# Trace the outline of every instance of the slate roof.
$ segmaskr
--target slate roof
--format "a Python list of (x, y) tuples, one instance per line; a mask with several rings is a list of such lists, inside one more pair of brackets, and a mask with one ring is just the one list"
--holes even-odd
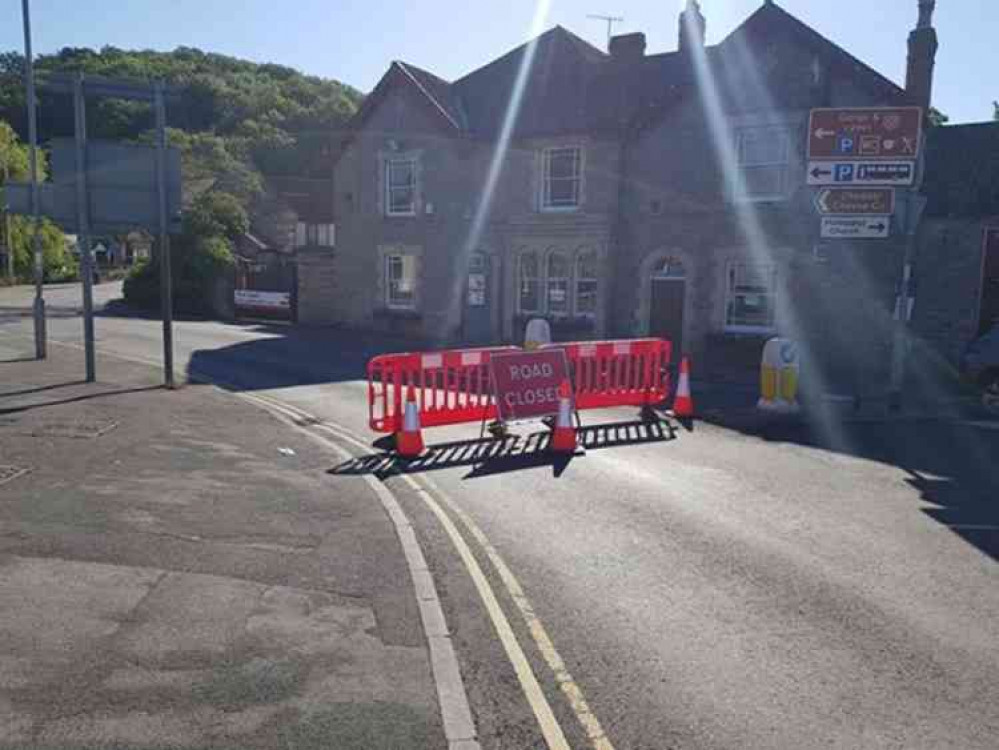
[(935, 218), (999, 217), (999, 122), (943, 126), (931, 129), (927, 137), (926, 170), (921, 192), (928, 197), (926, 215)]
[[(395, 62), (369, 99), (381, 98), (393, 71), (399, 71), (424, 94), (448, 126), (473, 137), (492, 139), (499, 133), (525, 57), (533, 54), (531, 70), (525, 81), (514, 137), (617, 131), (657, 115), (685, 96), (697, 95), (691, 56), (678, 52), (650, 55), (634, 61), (617, 60), (560, 26), (555, 27), (452, 83), (408, 63)], [(905, 91), (772, 2), (765, 3), (719, 44), (706, 49), (708, 65), (715, 71), (722, 100), (731, 103), (748, 102), (753, 94), (727, 82), (737, 77), (729, 74), (745, 64), (743, 44), (756, 38), (786, 37), (813, 50), (828, 66), (849, 72), (858, 83), (876, 93), (886, 104), (903, 102)], [(375, 104), (367, 101), (354, 120), (358, 125)]]

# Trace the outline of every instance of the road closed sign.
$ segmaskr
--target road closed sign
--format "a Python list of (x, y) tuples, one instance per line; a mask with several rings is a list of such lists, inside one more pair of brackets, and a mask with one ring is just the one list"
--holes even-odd
[(560, 390), (563, 383), (568, 383), (568, 370), (565, 353), (562, 349), (551, 349), (519, 353), (495, 354), (491, 357), (492, 374), (499, 417), (502, 421), (513, 421), (543, 417), (558, 414)]

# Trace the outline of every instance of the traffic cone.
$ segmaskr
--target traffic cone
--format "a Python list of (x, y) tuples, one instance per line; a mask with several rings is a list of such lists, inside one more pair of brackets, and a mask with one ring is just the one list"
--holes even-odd
[(396, 434), (396, 448), (399, 455), (406, 458), (417, 458), (424, 452), (424, 444), (421, 431), (419, 416), (419, 410), (416, 400), (415, 391), (412, 385), (410, 385), (407, 396), (404, 413), (403, 429)]
[(572, 424), (571, 392), (567, 382), (563, 381), (559, 389), (559, 406), (557, 419), (553, 429), (550, 446), (552, 451), (559, 453), (574, 453), (577, 447), (577, 439), (576, 432)]
[(694, 416), (694, 406), (691, 394), (690, 385), (690, 370), (688, 358), (684, 356), (681, 361), (680, 373), (673, 408), (674, 417), (683, 418), (690, 418)]

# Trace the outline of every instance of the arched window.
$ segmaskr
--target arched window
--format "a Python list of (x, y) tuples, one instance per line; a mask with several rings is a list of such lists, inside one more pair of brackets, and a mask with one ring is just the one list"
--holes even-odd
[(569, 300), (570, 290), (570, 266), (567, 256), (561, 252), (552, 252), (548, 255), (547, 264), (547, 312), (552, 315), (568, 315), (570, 310)]
[(579, 316), (595, 316), (597, 307), (598, 273), (596, 253), (591, 251), (583, 251), (576, 257), (575, 284), (575, 314)]
[(522, 252), (519, 256), (519, 279), (518, 310), (523, 313), (535, 313), (540, 312), (541, 294), (541, 281), (539, 264), (537, 254), (533, 252)]

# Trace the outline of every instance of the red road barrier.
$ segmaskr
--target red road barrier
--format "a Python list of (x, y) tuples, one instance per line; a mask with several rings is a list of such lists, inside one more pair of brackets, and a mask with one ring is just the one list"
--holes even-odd
[[(490, 364), (492, 355), (522, 351), (515, 346), (493, 348), (379, 355), (368, 362), (369, 424), (375, 432), (390, 433), (401, 431), (406, 393), (410, 384), (415, 388), (421, 426), (428, 427), (496, 419), (497, 415)], [(651, 406), (665, 401), (670, 391), (667, 367), (671, 358), (671, 343), (661, 339), (637, 339), (631, 340), (553, 344), (543, 348), (565, 349), (575, 393), (575, 407), (579, 410), (620, 406)]]

